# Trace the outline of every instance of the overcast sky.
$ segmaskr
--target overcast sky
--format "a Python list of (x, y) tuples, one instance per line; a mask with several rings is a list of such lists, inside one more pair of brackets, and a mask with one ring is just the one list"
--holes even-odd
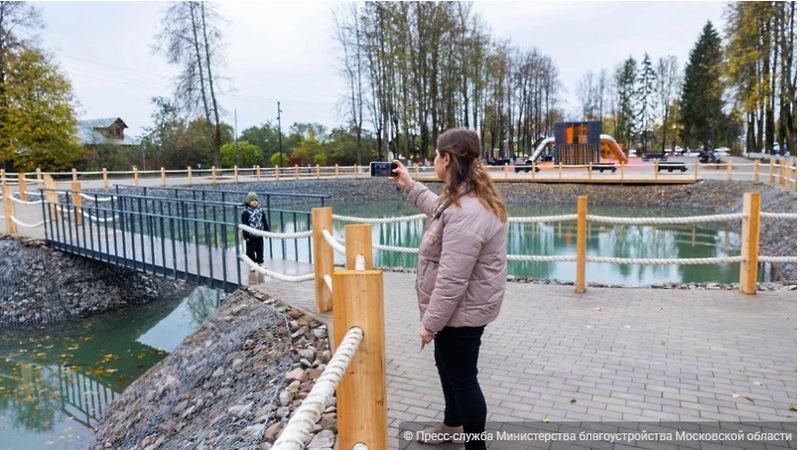
[[(318, 122), (330, 128), (342, 122), (336, 106), (344, 90), (344, 84), (338, 73), (338, 52), (333, 36), (332, 10), (338, 3), (262, 2), (255, 3), (228, 2), (219, 4), (219, 11), (230, 21), (223, 29), (228, 53), (223, 73), (233, 81), (220, 101), (226, 112), (225, 121), (233, 123), (234, 109), (238, 115), (239, 130), (277, 118), (277, 101), (281, 100), (284, 130), (293, 122)], [(639, 61), (647, 51), (654, 60), (660, 56), (676, 55), (682, 68), (705, 22), (710, 20), (721, 33), (723, 2), (641, 2), (541, 3), (475, 2), (474, 8), (491, 28), (494, 38), (508, 39), (518, 47), (537, 47), (554, 59), (566, 90), (564, 108), (570, 111), (578, 107), (574, 92), (578, 80), (589, 70), (611, 69), (631, 54)], [(149, 100), (154, 96), (171, 96), (173, 69), (150, 51), (166, 4), (156, 2), (52, 2), (34, 4), (42, 10), (46, 28), (41, 34), (43, 46), (52, 52), (73, 83), (75, 94), (80, 103), (79, 119), (121, 117), (130, 127), (129, 134), (136, 135), (151, 123), (152, 106)]]

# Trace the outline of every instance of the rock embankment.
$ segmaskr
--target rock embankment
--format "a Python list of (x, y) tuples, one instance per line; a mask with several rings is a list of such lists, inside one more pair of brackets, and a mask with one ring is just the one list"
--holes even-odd
[[(209, 449), (216, 448), (270, 448), (292, 414), (306, 397), (331, 358), (327, 327), (299, 311), (288, 308), (261, 293), (242, 290), (228, 297), (223, 306), (192, 334), (171, 354), (128, 387), (118, 399), (111, 403), (95, 435), (94, 449), (118, 448), (151, 450), (181, 448)], [(336, 431), (336, 405), (334, 400), (329, 403), (315, 428), (311, 447), (321, 450), (333, 448)]]
[(3, 235), (0, 239), (0, 317), (0, 328), (10, 328), (57, 323), (73, 318), (83, 317), (136, 304), (146, 303), (174, 294), (184, 288), (183, 282), (143, 274), (127, 269), (51, 250), (40, 240), (19, 238)]

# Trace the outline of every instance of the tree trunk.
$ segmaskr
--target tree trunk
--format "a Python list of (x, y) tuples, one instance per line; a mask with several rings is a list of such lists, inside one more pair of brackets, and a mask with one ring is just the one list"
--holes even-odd
[(212, 142), (214, 150), (214, 159), (216, 167), (221, 167), (221, 157), (220, 153), (221, 141), (221, 131), (218, 106), (214, 89), (214, 79), (212, 75), (211, 67), (212, 65), (210, 57), (210, 46), (208, 40), (206, 21), (205, 6), (204, 2), (200, 2), (203, 34), (206, 59), (206, 68), (208, 75), (209, 87), (214, 114), (215, 124), (215, 138)]

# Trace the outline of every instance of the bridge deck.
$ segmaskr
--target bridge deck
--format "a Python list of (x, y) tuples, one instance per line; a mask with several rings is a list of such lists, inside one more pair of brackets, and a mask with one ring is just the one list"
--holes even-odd
[[(591, 289), (581, 296), (568, 286), (509, 283), (500, 318), (486, 328), (480, 360), (480, 380), (488, 405), (488, 420), (496, 422), (539, 422), (548, 417), (555, 421), (795, 421), (797, 415), (788, 408), (797, 404), (797, 296), (795, 291), (760, 292), (758, 296), (746, 296), (734, 291), (708, 290)], [(429, 421), (442, 419), (443, 401), (431, 348), (419, 352), (419, 317), (414, 290), (414, 274), (385, 273), (385, 311), (390, 437), (395, 436), (401, 421)], [(293, 306), (314, 310), (314, 286), (312, 282), (298, 283), (270, 282), (257, 288)], [(396, 448), (396, 438), (389, 441)]]

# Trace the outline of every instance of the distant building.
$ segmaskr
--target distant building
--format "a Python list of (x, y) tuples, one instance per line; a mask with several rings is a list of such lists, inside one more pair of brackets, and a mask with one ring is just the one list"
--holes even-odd
[(102, 119), (85, 120), (79, 121), (78, 130), (78, 136), (80, 145), (85, 146), (90, 146), (106, 144), (113, 144), (125, 146), (139, 146), (139, 140), (124, 134), (124, 130), (129, 127), (119, 118), (104, 118)]

